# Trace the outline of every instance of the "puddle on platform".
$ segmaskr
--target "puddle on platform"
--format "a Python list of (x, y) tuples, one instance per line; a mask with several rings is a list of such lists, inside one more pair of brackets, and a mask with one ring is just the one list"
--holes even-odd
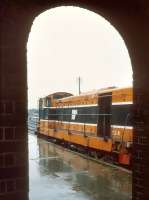
[(36, 200), (40, 199), (45, 200), (84, 200), (131, 200), (131, 175), (119, 169), (114, 168), (100, 164), (94, 162), (81, 157), (55, 145), (41, 139), (37, 139), (35, 135), (29, 135), (29, 153), (30, 187), (30, 200)]

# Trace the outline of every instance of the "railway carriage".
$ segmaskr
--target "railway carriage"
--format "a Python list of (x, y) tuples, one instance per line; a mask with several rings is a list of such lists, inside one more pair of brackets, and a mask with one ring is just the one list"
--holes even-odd
[(132, 140), (133, 134), (132, 117), (131, 113), (133, 104), (132, 101), (132, 88), (114, 88), (112, 87), (81, 94), (78, 96), (74, 96), (70, 93), (60, 92), (54, 93), (39, 100), (39, 114), (38, 135), (48, 138), (52, 141), (71, 149), (84, 153), (86, 153), (97, 158), (107, 159), (115, 163), (121, 164), (127, 166), (131, 166), (131, 158)]

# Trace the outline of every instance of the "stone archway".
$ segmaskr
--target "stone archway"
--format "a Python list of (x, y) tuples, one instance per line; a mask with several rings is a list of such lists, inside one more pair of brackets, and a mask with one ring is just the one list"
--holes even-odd
[(148, 3), (135, 0), (122, 2), (115, 0), (110, 1), (108, 0), (93, 1), (83, 0), (72, 1), (66, 0), (55, 0), (39, 0), (21, 1), (17, 0), (10, 2), (6, 0), (0, 3), (0, 24), (1, 28), (0, 41), (0, 164), (0, 194), (2, 199), (28, 199), (28, 171), (27, 138), (27, 126), (26, 122), (27, 118), (27, 101), (26, 56), (26, 44), (28, 39), (28, 35), (34, 18), (42, 12), (53, 7), (64, 5), (73, 5), (82, 7), (93, 11), (99, 14), (108, 20), (119, 32), (123, 38), (128, 49), (132, 64), (133, 69), (134, 91), (134, 127), (135, 131), (134, 135), (133, 174), (133, 199), (145, 199), (149, 196), (148, 169), (149, 159), (148, 155), (149, 147), (149, 91), (147, 87), (149, 83), (148, 73), (149, 71), (148, 67), (149, 63), (148, 55), (149, 49), (149, 43), (148, 39), (149, 31), (148, 25), (149, 17)]

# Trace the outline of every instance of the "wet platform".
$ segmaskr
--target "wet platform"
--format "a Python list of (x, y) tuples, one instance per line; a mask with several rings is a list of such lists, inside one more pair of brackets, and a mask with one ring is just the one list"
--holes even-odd
[(35, 135), (29, 135), (29, 165), (30, 187), (30, 200), (79, 200), (130, 200), (132, 195), (131, 186), (132, 185), (131, 174), (128, 173), (119, 169), (108, 166), (106, 166), (84, 158), (54, 144), (52, 144), (42, 139), (38, 139)]

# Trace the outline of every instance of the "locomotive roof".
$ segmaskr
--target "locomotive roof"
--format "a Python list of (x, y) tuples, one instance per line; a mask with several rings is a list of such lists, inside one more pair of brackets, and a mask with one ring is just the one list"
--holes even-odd
[(73, 94), (66, 92), (54, 92), (56, 93), (52, 93), (45, 97), (49, 97), (57, 95), (64, 95), (64, 94), (68, 95), (73, 96)]
[(109, 92), (115, 91), (118, 90), (116, 91), (126, 89), (132, 88), (130, 87), (119, 88), (117, 87), (109, 87), (107, 88), (103, 88), (99, 89), (95, 90), (97, 89), (94, 90), (82, 93), (79, 95), (78, 95), (67, 97), (62, 98), (62, 99), (66, 99), (78, 97), (82, 97), (85, 96), (83, 97), (88, 96), (95, 96), (99, 94), (103, 94)]
[(58, 92), (52, 93), (45, 97), (49, 97), (57, 95), (62, 95), (66, 94), (70, 96), (60, 98), (59, 100), (61, 99), (65, 100), (64, 99), (74, 98), (76, 97), (95, 96), (99, 94), (103, 94), (109, 92), (115, 91), (118, 90), (116, 91), (126, 89), (132, 88), (130, 87), (119, 88), (117, 87), (109, 87), (105, 88), (97, 89), (90, 91), (81, 93), (80, 95), (74, 95), (70, 93), (66, 92)]
[(91, 95), (94, 94), (92, 95), (96, 94), (94, 95), (99, 94), (102, 93), (100, 94), (107, 92), (109, 92), (113, 90), (118, 89), (118, 90), (123, 88), (111, 87), (106, 87), (108, 88), (95, 89), (91, 91), (85, 92), (79, 95)]

